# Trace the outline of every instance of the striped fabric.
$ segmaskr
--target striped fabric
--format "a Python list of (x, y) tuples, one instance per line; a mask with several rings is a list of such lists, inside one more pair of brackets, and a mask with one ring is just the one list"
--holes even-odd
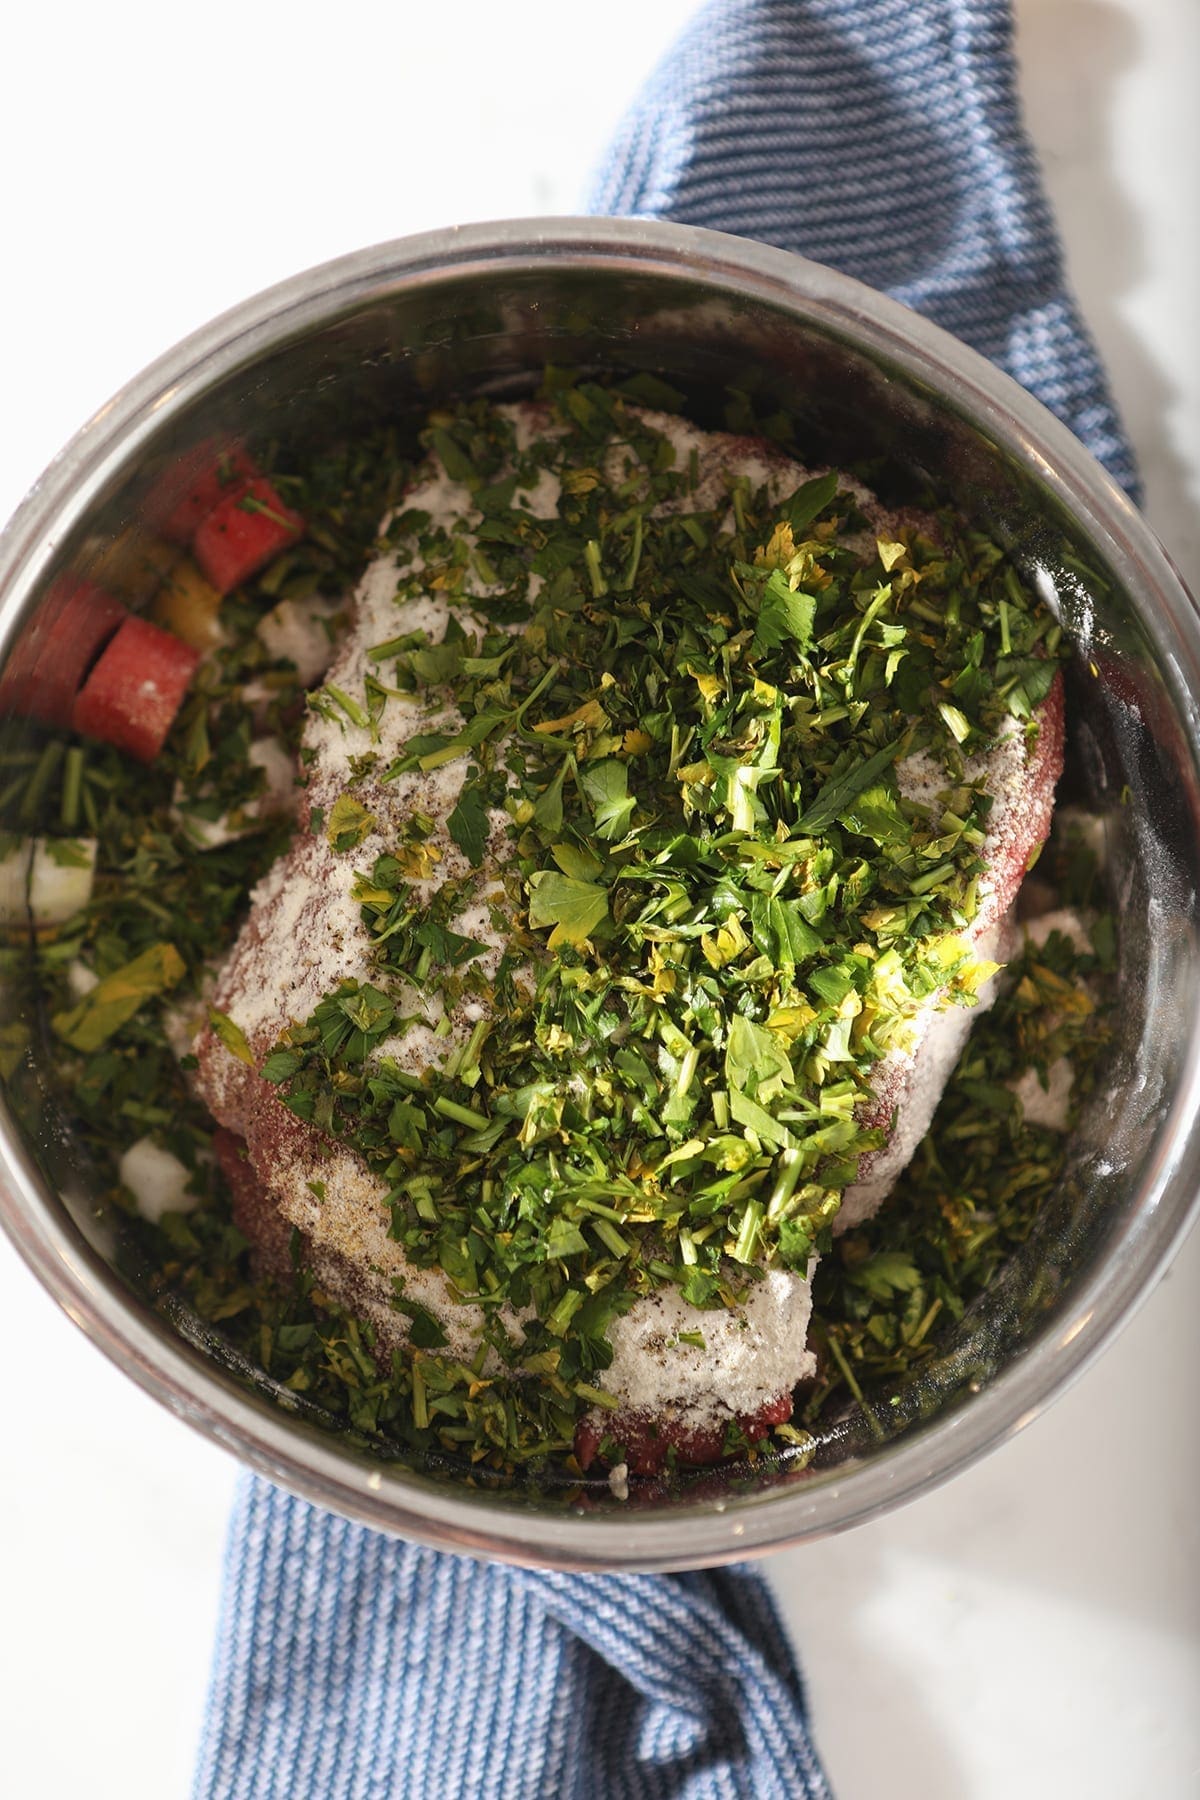
[(195, 1791), (196, 1800), (604, 1800), (829, 1800), (808, 1732), (801, 1679), (764, 1581), (742, 1569), (667, 1577), (572, 1575), (502, 1568), (392, 1540), (305, 1504), (256, 1477), (245, 1476), (230, 1531), (222, 1622)]
[[(564, 1575), (488, 1566), (385, 1538), (246, 1476), (231, 1526), (221, 1624), (194, 1800), (709, 1800), (821, 1800), (830, 1793), (809, 1737), (802, 1682), (762, 1576), (748, 1569), (663, 1577)], [(592, 194), (592, 211), (668, 217), (762, 239), (836, 266), (918, 308), (1006, 368), (1066, 421), (1131, 492), (1137, 480), (1093, 347), (1064, 288), (1057, 243), (1015, 101), (1009, 10), (1003, 0), (717, 0), (703, 11), (648, 84), (624, 122)]]
[(1065, 422), (1130, 493), (1137, 495), (1137, 475), (1094, 345), (1064, 284), (1061, 254), (1031, 146), (1020, 121), (1008, 0), (717, 0), (704, 8), (644, 88), (622, 125), (593, 188), (589, 209), (602, 214), (667, 218), (759, 239), (838, 268), (925, 314), (1005, 369)]

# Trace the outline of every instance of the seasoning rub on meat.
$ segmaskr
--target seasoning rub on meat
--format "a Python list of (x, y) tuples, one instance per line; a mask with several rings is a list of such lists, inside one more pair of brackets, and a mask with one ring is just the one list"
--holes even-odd
[[(434, 1433), (519, 1460), (551, 1447), (649, 1472), (668, 1458), (706, 1463), (787, 1423), (795, 1386), (810, 1376), (811, 1271), (830, 1233), (875, 1211), (918, 1144), (1004, 953), (1019, 880), (1047, 834), (1063, 743), (1057, 629), (987, 545), (949, 517), (889, 511), (857, 482), (578, 384), (543, 402), (461, 408), (431, 421), (427, 468), (392, 518), (310, 710), (301, 760), (305, 808), (293, 846), (264, 879), (213, 995), (216, 1023), (199, 1038), (199, 1087), (215, 1118), (240, 1220), (265, 1265), (286, 1273), (291, 1233), (318, 1287), (367, 1322)], [(506, 1395), (509, 1424), (472, 1412), (480, 1388)]]

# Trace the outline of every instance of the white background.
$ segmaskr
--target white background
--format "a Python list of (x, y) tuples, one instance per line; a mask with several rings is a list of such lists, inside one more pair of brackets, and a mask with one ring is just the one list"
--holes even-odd
[[(229, 304), (314, 262), (372, 241), (471, 218), (569, 211), (626, 100), (692, 9), (691, 0), (608, 0), (603, 9), (537, 0), (510, 7), (469, 0), (417, 12), (399, 4), (171, 5), (74, 0), (8, 21), (0, 128), (5, 282), (0, 291), (0, 518), (84, 417), (155, 354)], [(769, 1563), (809, 1675), (817, 1735), (840, 1800), (1177, 1800), (1200, 1794), (1200, 1532), (1197, 1525), (1200, 1239), (1195, 1238), (1122, 1338), (1052, 1411), (984, 1464), (896, 1516)], [(100, 1359), (0, 1244), (0, 1312), (5, 1368), (0, 1503), (0, 1786), (16, 1800), (183, 1800), (201, 1706), (233, 1463), (160, 1411)], [(1023, 90), (1082, 302), (1102, 346), (1148, 479), (1150, 519), (1194, 585), (1200, 578), (1200, 387), (1196, 295), (1200, 288), (1200, 7), (1195, 0), (1019, 0)]]

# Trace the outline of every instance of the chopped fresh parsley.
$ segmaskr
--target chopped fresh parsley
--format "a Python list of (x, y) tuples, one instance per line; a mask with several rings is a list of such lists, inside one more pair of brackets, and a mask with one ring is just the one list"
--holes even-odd
[[(1059, 1047), (1087, 1064), (1102, 1034), (1073, 1030), (1105, 956), (1080, 960), (1052, 943), (983, 1023), (902, 1191), (874, 1223), (833, 1244), (830, 1227), (860, 1157), (884, 1137), (869, 1124), (872, 1072), (936, 989), (968, 1005), (988, 972), (962, 936), (977, 911), (989, 796), (967, 766), (1012, 721), (1029, 733), (1063, 651), (1058, 628), (994, 546), (945, 513), (931, 530), (878, 539), (837, 474), (817, 476), (780, 502), (735, 474), (715, 505), (699, 502), (696, 469), (615, 390), (551, 374), (554, 431), (518, 445), (510, 418), (481, 400), (433, 416), (424, 443), (472, 494), (480, 523), (459, 535), (402, 502), (411, 471), (388, 438), (332, 452), (306, 472), (272, 471), (281, 493), (311, 520), (308, 536), (227, 605), (228, 643), (204, 666), (160, 770), (134, 773), (112, 752), (56, 746), (7, 767), (0, 822), (22, 832), (51, 819), (101, 839), (96, 900), (57, 940), (8, 953), (58, 1034), (74, 1123), (109, 1167), (147, 1129), (184, 1158), (208, 1197), (189, 1217), (135, 1227), (157, 1261), (161, 1293), (178, 1294), (280, 1383), (368, 1440), (465, 1458), (483, 1472), (568, 1458), (581, 1413), (620, 1405), (604, 1387), (609, 1325), (649, 1290), (672, 1282), (699, 1311), (733, 1306), (771, 1265), (804, 1272), (816, 1252), (821, 1378), (803, 1403), (810, 1425), (837, 1392), (908, 1369), (990, 1277), (1059, 1173), (1061, 1140), (1022, 1124), (1009, 1082)], [(456, 1360), (435, 1314), (397, 1288), (409, 1345), (383, 1358), (370, 1325), (345, 1315), (302, 1269), (289, 1292), (255, 1280), (206, 1149), (210, 1128), (167, 1044), (159, 996), (194, 1008), (211, 960), (232, 942), (251, 886), (287, 841), (283, 823), (206, 851), (179, 813), (243, 823), (264, 779), (245, 756), (264, 706), (285, 744), (297, 745), (299, 686), (255, 636), (256, 602), (346, 592), (375, 550), (381, 541), (401, 558), (398, 600), (435, 588), (476, 621), (378, 643), (360, 693), (325, 683), (308, 705), (377, 735), (391, 695), (451, 691), (463, 725), (411, 736), (383, 779), (461, 762), (464, 780), (445, 825), (469, 872), (432, 888), (431, 821), (418, 815), (382, 854), (363, 853), (378, 820), (353, 790), (375, 754), (357, 759), (345, 792), (307, 825), (351, 864), (372, 961), (369, 981), (346, 980), (284, 1034), (260, 1070), (284, 1106), (354, 1149), (386, 1186), (390, 1233), (415, 1268), (439, 1268), (453, 1295), (482, 1306), (486, 1323), (471, 1361)], [(447, 1017), (469, 999), (480, 1022), (420, 1079), (386, 1055), (415, 991), (436, 994)], [(487, 872), (504, 890), (491, 915), (506, 937), (498, 959), (457, 925)], [(923, 750), (947, 773), (936, 801), (905, 798), (894, 769)], [(212, 1012), (211, 1026), (235, 1058), (252, 1054), (234, 1020)], [(549, 478), (562, 494), (556, 517), (536, 516), (525, 498)], [(73, 959), (100, 978), (89, 995), (65, 1005)], [(645, 376), (628, 393), (636, 403), (670, 400)], [(23, 1043), (4, 1041), (19, 1086)]]

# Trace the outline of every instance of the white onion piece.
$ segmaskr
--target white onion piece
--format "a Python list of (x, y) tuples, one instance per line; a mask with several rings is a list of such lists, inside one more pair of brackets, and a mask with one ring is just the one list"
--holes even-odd
[(198, 1196), (188, 1191), (189, 1171), (180, 1160), (146, 1136), (134, 1143), (121, 1157), (118, 1168), (121, 1183), (131, 1193), (142, 1216), (157, 1224), (166, 1212), (187, 1213), (198, 1205)]
[(89, 903), (93, 887), (97, 841), (85, 838), (57, 839), (24, 839), (0, 861), (0, 926), (24, 926), (31, 912), (36, 928), (48, 928), (66, 923)]

